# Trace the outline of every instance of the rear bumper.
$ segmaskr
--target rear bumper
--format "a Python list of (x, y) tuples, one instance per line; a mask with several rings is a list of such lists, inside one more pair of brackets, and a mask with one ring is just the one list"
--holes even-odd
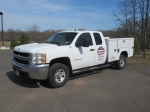
[(47, 79), (49, 67), (49, 64), (45, 64), (35, 65), (25, 65), (18, 63), (14, 60), (12, 60), (12, 66), (14, 70), (15, 71), (19, 71), (19, 76), (26, 76), (32, 79), (44, 80)]

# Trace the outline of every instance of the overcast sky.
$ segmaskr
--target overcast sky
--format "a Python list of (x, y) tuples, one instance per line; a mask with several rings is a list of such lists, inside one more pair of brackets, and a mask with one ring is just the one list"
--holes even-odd
[(11, 29), (17, 29), (26, 30), (26, 29), (34, 24), (38, 25), (40, 31), (43, 31), (48, 29), (52, 29), (57, 30), (57, 29), (72, 30), (80, 28), (83, 28), (87, 30), (96, 30), (100, 29), (103, 30), (107, 30), (115, 28), (116, 26), (113, 19), (111, 14), (113, 10), (115, 10), (119, 1), (120, 0), (0, 0), (0, 12), (3, 12), (4, 30)]

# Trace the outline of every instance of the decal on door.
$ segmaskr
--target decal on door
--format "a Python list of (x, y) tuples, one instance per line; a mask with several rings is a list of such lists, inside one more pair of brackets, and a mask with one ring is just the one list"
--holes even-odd
[(104, 59), (105, 49), (103, 47), (99, 47), (97, 51), (98, 56), (98, 60), (103, 60)]
[(82, 58), (80, 59), (74, 59), (74, 61), (78, 61), (82, 60)]

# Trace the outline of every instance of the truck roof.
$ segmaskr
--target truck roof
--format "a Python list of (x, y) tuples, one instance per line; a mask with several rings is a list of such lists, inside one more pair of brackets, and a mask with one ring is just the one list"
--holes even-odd
[(88, 30), (82, 31), (75, 31), (71, 30), (73, 31), (60, 31), (63, 32), (70, 32), (83, 33), (88, 32), (91, 33), (96, 32), (103, 33), (100, 31), (92, 31)]

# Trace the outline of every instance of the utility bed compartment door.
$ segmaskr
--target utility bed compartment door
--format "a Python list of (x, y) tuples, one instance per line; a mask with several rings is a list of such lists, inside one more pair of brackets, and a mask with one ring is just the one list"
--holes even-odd
[(130, 50), (129, 57), (130, 57), (134, 55), (133, 51), (134, 49), (134, 39), (130, 39), (130, 47), (129, 52)]
[(120, 39), (116, 41), (118, 41), (118, 48), (130, 47), (129, 46), (129, 40), (124, 39)]
[(107, 58), (107, 60), (105, 61), (110, 62), (114, 61), (119, 60), (120, 54), (125, 51), (126, 52), (127, 52), (128, 57), (134, 56), (133, 55), (134, 40), (134, 38), (114, 38), (110, 39), (105, 39), (107, 47), (107, 55), (108, 53)]
[(118, 43), (117, 40), (112, 40), (108, 39), (106, 40), (107, 50), (107, 62), (109, 62), (114, 61), (119, 59), (119, 57), (117, 51), (117, 47)]

